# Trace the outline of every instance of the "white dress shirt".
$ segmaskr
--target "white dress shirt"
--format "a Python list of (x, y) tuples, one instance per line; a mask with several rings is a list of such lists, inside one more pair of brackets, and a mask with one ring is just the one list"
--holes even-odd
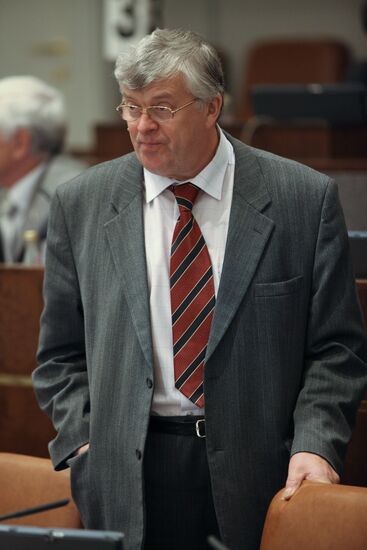
[[(171, 185), (183, 183), (153, 174), (144, 169), (145, 192), (144, 219), (145, 243), (149, 289), (154, 361), (155, 389), (153, 397), (152, 413), (161, 415), (176, 416), (191, 414), (203, 414), (203, 409), (198, 407), (175, 388), (174, 379), (169, 270), (171, 241), (179, 210), (173, 193), (167, 188)], [(214, 158), (191, 182), (204, 191), (198, 195), (193, 207), (193, 214), (206, 241), (213, 268), (214, 285), (216, 294), (218, 290), (225, 250), (232, 197), (234, 174), (234, 154), (232, 146), (220, 130), (220, 141)]]
[(5, 262), (13, 262), (18, 258), (23, 246), (23, 233), (28, 212), (34, 191), (38, 181), (46, 167), (46, 163), (42, 163), (30, 172), (9, 189), (0, 207), (0, 224), (2, 239), (4, 258)]

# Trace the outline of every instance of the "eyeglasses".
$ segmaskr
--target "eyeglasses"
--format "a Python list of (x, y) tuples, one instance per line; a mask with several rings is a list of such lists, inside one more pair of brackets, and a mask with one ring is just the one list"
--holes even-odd
[(173, 110), (171, 108), (164, 106), (150, 106), (145, 108), (131, 104), (121, 103), (116, 109), (120, 114), (123, 119), (128, 122), (132, 122), (136, 121), (140, 118), (142, 114), (146, 113), (150, 118), (156, 122), (162, 122), (167, 121), (172, 119), (177, 112), (181, 110), (194, 103), (199, 98), (194, 98), (194, 99), (179, 107)]

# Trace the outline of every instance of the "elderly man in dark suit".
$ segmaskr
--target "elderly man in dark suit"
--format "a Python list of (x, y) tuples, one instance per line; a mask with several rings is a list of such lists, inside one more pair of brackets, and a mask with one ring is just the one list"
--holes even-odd
[(32, 230), (37, 232), (41, 247), (46, 238), (47, 222), (51, 199), (58, 185), (73, 178), (86, 168), (84, 164), (68, 155), (62, 154), (66, 131), (66, 110), (61, 92), (35, 76), (12, 76), (0, 79), (0, 243), (0, 261), (17, 262), (23, 260), (25, 231)]
[(366, 383), (366, 345), (349, 256), (348, 241), (335, 184), (327, 177), (301, 165), (249, 147), (222, 132), (217, 122), (222, 107), (223, 77), (216, 51), (198, 35), (183, 31), (157, 30), (117, 59), (116, 74), (123, 97), (118, 110), (126, 123), (136, 152), (98, 166), (58, 190), (52, 205), (46, 263), (45, 304), (34, 384), (40, 404), (53, 419), (57, 434), (49, 448), (56, 469), (71, 467), (72, 490), (86, 527), (125, 531), (129, 550), (205, 548), (207, 535), (214, 534), (233, 550), (257, 549), (268, 503), (276, 491), (286, 484), (284, 498), (289, 498), (304, 479), (337, 483), (357, 407)]

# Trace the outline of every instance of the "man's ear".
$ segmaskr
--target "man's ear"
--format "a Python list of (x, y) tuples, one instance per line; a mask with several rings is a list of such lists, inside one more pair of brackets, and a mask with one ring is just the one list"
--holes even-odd
[(212, 123), (216, 123), (220, 115), (222, 107), (223, 101), (223, 96), (219, 94), (213, 98), (208, 104), (208, 111), (209, 119)]
[(29, 156), (32, 150), (32, 138), (31, 134), (27, 129), (23, 128), (18, 128), (11, 138), (13, 143), (13, 156), (14, 160), (21, 160)]

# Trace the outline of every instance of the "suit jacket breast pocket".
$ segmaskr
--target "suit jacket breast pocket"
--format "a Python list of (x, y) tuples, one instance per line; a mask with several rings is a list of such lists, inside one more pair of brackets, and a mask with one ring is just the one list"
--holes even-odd
[(308, 306), (306, 293), (304, 291), (304, 281), (302, 275), (291, 279), (270, 283), (257, 284), (254, 289), (253, 312), (251, 319), (251, 325), (256, 335), (258, 362), (266, 368), (271, 368), (272, 372), (287, 370), (289, 365), (303, 365), (302, 356), (306, 331)]
[(280, 297), (290, 295), (297, 293), (300, 289), (302, 285), (303, 276), (298, 276), (287, 280), (270, 283), (261, 283), (255, 284), (254, 292), (255, 298), (263, 298)]

